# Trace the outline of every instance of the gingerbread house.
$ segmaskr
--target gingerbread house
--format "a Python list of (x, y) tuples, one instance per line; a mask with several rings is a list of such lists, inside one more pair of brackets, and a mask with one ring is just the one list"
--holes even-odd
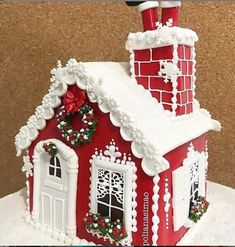
[(22, 171), (26, 172), (28, 193), (26, 221), (35, 227), (68, 244), (79, 244), (92, 243), (106, 245), (175, 245), (187, 231), (190, 222), (199, 220), (208, 207), (206, 199), (207, 161), (207, 133), (211, 130), (220, 131), (220, 123), (212, 119), (209, 112), (201, 108), (195, 97), (195, 42), (199, 39), (194, 31), (177, 27), (180, 1), (161, 1), (162, 19), (158, 20), (157, 13), (158, 1), (141, 2), (138, 7), (143, 19), (144, 32), (130, 33), (125, 47), (130, 51), (130, 63), (98, 62), (81, 63), (71, 58), (64, 68), (59, 60), (56, 68), (52, 70), (51, 85), (41, 104), (16, 136), (15, 141), (18, 156), (26, 149)]

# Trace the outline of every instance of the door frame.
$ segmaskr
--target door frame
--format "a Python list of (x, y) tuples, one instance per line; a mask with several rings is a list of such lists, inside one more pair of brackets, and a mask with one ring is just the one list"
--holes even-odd
[(66, 224), (65, 225), (66, 230), (65, 234), (72, 237), (76, 237), (76, 209), (77, 189), (78, 167), (79, 167), (78, 163), (78, 159), (77, 155), (74, 150), (65, 144), (61, 141), (56, 139), (46, 139), (48, 140), (43, 140), (38, 143), (35, 147), (33, 157), (34, 170), (33, 185), (33, 203), (32, 218), (35, 222), (39, 222), (40, 208), (40, 184), (41, 186), (40, 180), (41, 172), (40, 157), (45, 151), (43, 147), (43, 143), (51, 142), (55, 143), (58, 149), (59, 154), (67, 161), (67, 165), (66, 169), (68, 177), (68, 181), (67, 204), (67, 219), (65, 219)]

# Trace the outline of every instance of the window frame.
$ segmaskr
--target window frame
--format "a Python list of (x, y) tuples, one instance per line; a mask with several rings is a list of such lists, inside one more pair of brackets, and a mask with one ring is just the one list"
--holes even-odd
[(131, 231), (132, 225), (132, 204), (131, 206), (132, 198), (132, 177), (133, 173), (132, 166), (125, 164), (116, 163), (98, 159), (93, 159), (92, 161), (91, 174), (91, 197), (90, 204), (91, 212), (95, 214), (97, 214), (98, 210), (97, 191), (97, 187), (98, 181), (97, 182), (98, 169), (110, 170), (112, 172), (119, 172), (124, 174), (124, 180), (123, 201), (123, 213), (124, 223), (127, 231)]
[[(191, 203), (193, 195), (198, 191), (198, 196), (204, 196), (201, 191), (203, 189), (205, 195), (206, 180), (201, 178), (203, 174), (204, 179), (206, 177), (207, 161), (208, 156), (207, 151), (200, 152), (195, 150), (195, 148), (191, 142), (188, 150), (187, 157), (183, 161), (182, 165), (177, 168), (172, 172), (173, 194), (172, 204), (173, 208), (173, 224), (175, 232), (179, 230), (187, 221), (189, 217), (189, 210), (191, 207)], [(197, 176), (195, 180), (195, 178), (191, 179), (191, 170), (189, 169), (194, 169), (196, 165), (198, 165)], [(191, 189), (194, 182), (198, 182), (198, 187), (191, 195)], [(200, 169), (204, 173), (200, 174)], [(203, 188), (200, 191), (200, 187), (205, 187)]]

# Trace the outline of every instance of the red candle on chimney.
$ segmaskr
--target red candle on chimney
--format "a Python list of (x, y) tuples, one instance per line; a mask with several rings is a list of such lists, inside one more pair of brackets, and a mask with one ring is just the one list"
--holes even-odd
[(138, 9), (140, 13), (141, 11), (143, 23), (144, 29), (144, 31), (151, 30), (157, 30), (156, 23), (158, 20), (157, 12), (157, 8), (159, 5), (157, 1), (147, 1), (138, 5)]
[(170, 18), (173, 21), (172, 26), (178, 26), (179, 14), (179, 8), (181, 5), (181, 1), (179, 0), (172, 1), (172, 0), (170, 1), (162, 1), (160, 2), (160, 6), (162, 9), (162, 16), (161, 21), (163, 25), (166, 25), (166, 23)]

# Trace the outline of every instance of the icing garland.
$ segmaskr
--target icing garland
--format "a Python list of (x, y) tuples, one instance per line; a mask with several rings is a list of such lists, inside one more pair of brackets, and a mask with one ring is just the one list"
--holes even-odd
[(113, 240), (116, 242), (120, 242), (123, 239), (127, 237), (127, 233), (124, 224), (118, 218), (115, 222), (111, 222), (110, 218), (108, 217), (104, 217), (99, 214), (96, 214), (88, 213), (84, 219), (85, 224), (88, 232), (92, 232), (97, 233), (104, 237), (108, 236)]
[(55, 144), (51, 142), (47, 142), (49, 143), (44, 143), (43, 146), (44, 150), (51, 156), (55, 156), (58, 152), (58, 150), (56, 144)]
[[(58, 121), (59, 125), (57, 126), (61, 132), (62, 136), (73, 145), (79, 146), (85, 143), (93, 141), (91, 140), (96, 130), (95, 128), (97, 123), (97, 121), (94, 117), (93, 109), (85, 102), (86, 98), (84, 91), (80, 93), (79, 98), (75, 97), (72, 92), (68, 91), (65, 96), (63, 101), (64, 105), (60, 108), (59, 112), (56, 117), (57, 121)], [(74, 130), (71, 125), (72, 117), (73, 119), (74, 114), (79, 114), (82, 120), (82, 127), (78, 130)]]
[(209, 206), (209, 204), (204, 197), (198, 197), (196, 200), (196, 201), (193, 205), (190, 210), (190, 213), (189, 218), (196, 223), (197, 223), (198, 220), (200, 220), (203, 214), (206, 213)]

